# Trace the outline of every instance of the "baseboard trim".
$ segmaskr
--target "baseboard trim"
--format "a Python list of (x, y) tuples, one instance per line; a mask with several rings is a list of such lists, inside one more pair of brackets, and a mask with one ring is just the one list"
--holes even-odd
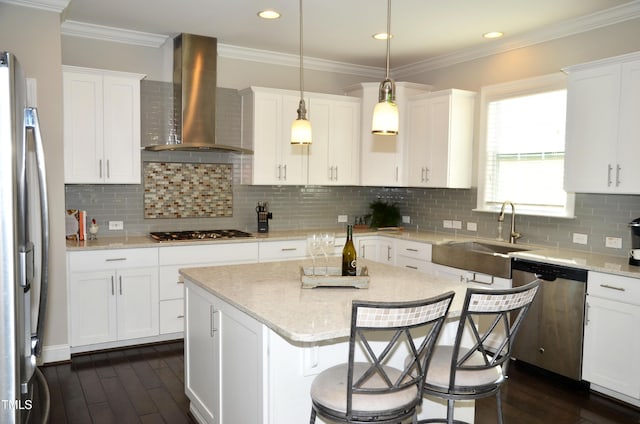
[(71, 350), (68, 344), (58, 345), (43, 346), (41, 358), (40, 360), (44, 364), (52, 363), (69, 361), (71, 357)]

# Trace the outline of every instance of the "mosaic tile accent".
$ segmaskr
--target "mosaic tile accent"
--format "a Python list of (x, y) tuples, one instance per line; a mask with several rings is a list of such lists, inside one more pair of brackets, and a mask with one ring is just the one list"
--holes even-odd
[(143, 170), (144, 180), (144, 218), (189, 218), (212, 217), (231, 217), (233, 213), (233, 166), (229, 164), (161, 162), (145, 162)]

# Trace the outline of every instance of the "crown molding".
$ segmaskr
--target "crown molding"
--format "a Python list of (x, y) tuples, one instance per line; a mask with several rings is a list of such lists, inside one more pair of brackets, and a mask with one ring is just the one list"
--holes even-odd
[[(300, 67), (300, 58), (298, 55), (282, 53), (271, 51), (248, 48), (218, 43), (218, 55), (224, 58), (252, 61), (283, 66)], [(375, 78), (382, 78), (384, 73), (384, 69), (377, 67), (359, 65), (310, 57), (304, 56), (304, 69), (349, 74)]]
[[(508, 37), (500, 41), (483, 46), (464, 49), (448, 54), (440, 55), (426, 60), (403, 66), (396, 67), (391, 70), (395, 78), (406, 78), (413, 75), (514, 50), (600, 28), (630, 20), (640, 18), (640, 0), (634, 0), (628, 3), (586, 16), (568, 20), (539, 29), (520, 36)], [(159, 48), (168, 40), (169, 36), (90, 24), (74, 21), (64, 21), (61, 26), (61, 33), (65, 35)], [(244, 60), (283, 66), (299, 67), (299, 56), (285, 53), (241, 47), (218, 43), (218, 56), (233, 59)], [(382, 78), (385, 69), (379, 67), (365, 66), (310, 57), (304, 57), (304, 69), (358, 75), (363, 77)], [(67, 6), (69, 0), (0, 0), (0, 2), (10, 3), (33, 7), (55, 4)]]
[(33, 8), (60, 13), (68, 6), (70, 0), (0, 0), (0, 3), (4, 2), (5, 3), (21, 6)]
[(578, 18), (567, 20), (532, 31), (520, 36), (509, 37), (500, 42), (481, 47), (468, 48), (449, 54), (442, 55), (412, 64), (393, 68), (394, 74), (397, 78), (404, 78), (408, 76), (486, 57), (537, 44), (589, 31), (634, 19), (640, 18), (640, 0), (635, 0), (625, 4)]
[(157, 48), (162, 46), (170, 37), (164, 35), (135, 31), (80, 22), (67, 20), (61, 24), (61, 34), (63, 35), (80, 37), (129, 44), (138, 45)]

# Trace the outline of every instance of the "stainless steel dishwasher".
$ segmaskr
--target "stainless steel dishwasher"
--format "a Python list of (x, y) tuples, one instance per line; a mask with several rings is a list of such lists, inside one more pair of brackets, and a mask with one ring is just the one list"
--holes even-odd
[(513, 287), (521, 286), (537, 279), (541, 280), (540, 289), (522, 325), (513, 347), (513, 358), (576, 380), (581, 380), (583, 334), (587, 270), (513, 258), (512, 263)]

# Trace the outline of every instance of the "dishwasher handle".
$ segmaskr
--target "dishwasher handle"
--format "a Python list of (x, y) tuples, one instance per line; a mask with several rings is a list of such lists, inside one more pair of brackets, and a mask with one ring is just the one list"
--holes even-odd
[(540, 280), (545, 281), (555, 281), (557, 278), (557, 276), (549, 273), (550, 274), (544, 273), (535, 273), (535, 277)]

